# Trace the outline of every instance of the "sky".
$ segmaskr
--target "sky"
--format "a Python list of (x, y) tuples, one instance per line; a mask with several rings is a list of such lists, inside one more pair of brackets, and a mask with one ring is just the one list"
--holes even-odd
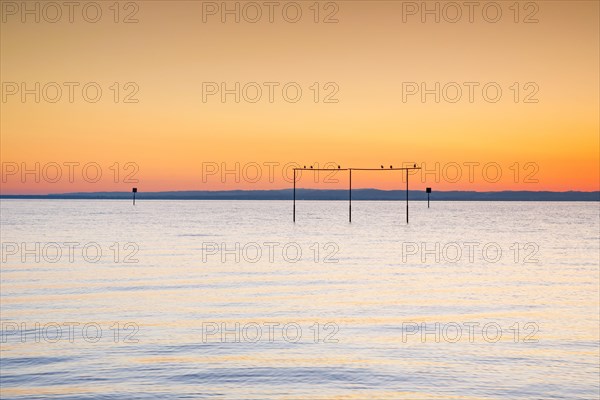
[[(499, 191), (504, 190), (600, 191), (599, 92), (599, 1), (478, 2), (426, 2), (380, 1), (215, 2), (189, 1), (85, 2), (3, 2), (0, 35), (2, 194), (33, 194), (106, 191), (141, 191), (263, 189), (291, 188), (293, 167), (373, 168), (414, 165), (424, 168), (412, 173), (411, 189)], [(353, 173), (353, 187), (388, 189), (404, 188), (402, 171)], [(297, 186), (330, 189), (347, 187), (347, 172), (332, 173), (303, 172)]]

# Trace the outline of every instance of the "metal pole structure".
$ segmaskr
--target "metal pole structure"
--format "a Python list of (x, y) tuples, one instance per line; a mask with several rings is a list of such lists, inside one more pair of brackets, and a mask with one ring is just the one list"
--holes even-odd
[(407, 225), (409, 222), (409, 218), (408, 193), (408, 178), (409, 174), (408, 173), (408, 169), (406, 169), (406, 219)]
[[(296, 206), (296, 170), (317, 171), (340, 171), (349, 170), (349, 221), (351, 224), (352, 198), (352, 170), (361, 171), (378, 171), (382, 170), (389, 171), (406, 170), (406, 222), (409, 223), (409, 211), (408, 196), (409, 184), (408, 180), (409, 176), (409, 170), (417, 170), (422, 168), (414, 166), (415, 167), (401, 168), (394, 168), (390, 165), (390, 169), (384, 169), (381, 165), (381, 169), (373, 168), (346, 168), (342, 169), (338, 165), (338, 169), (332, 168), (294, 168), (293, 187), (293, 222), (295, 222)], [(429, 206), (429, 195), (428, 197), (428, 208)]]
[(352, 198), (351, 194), (352, 186), (352, 169), (349, 169), (349, 221), (351, 224), (351, 212)]

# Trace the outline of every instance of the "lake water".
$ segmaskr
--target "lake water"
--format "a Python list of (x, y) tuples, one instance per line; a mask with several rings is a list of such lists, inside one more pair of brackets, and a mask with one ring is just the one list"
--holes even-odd
[(1, 394), (3, 399), (134, 399), (141, 398), (304, 399), (597, 399), (599, 395), (600, 236), (599, 203), (475, 202), (433, 202), (429, 210), (425, 202), (412, 202), (407, 226), (403, 202), (354, 202), (352, 224), (348, 223), (346, 202), (297, 202), (297, 223), (292, 223), (292, 202), (266, 201), (138, 201), (135, 207), (128, 201), (1, 200), (2, 265), (1, 270)]

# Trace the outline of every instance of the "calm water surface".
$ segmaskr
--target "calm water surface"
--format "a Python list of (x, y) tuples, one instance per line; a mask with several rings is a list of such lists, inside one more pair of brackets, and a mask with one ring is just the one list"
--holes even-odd
[(355, 202), (352, 225), (348, 223), (346, 202), (298, 202), (297, 223), (291, 223), (291, 202), (269, 201), (140, 201), (134, 208), (129, 201), (39, 201), (1, 200), (2, 265), (1, 270), (1, 394), (3, 399), (117, 399), (174, 398), (266, 399), (597, 399), (599, 395), (600, 232), (598, 203), (434, 202), (429, 210), (423, 202), (411, 203), (411, 224), (406, 226), (403, 202)]

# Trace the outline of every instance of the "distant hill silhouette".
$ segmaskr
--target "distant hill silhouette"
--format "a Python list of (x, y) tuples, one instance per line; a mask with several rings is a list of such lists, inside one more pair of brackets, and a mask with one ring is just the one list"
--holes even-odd
[[(435, 192), (435, 187), (431, 197), (431, 202), (438, 201), (600, 201), (600, 191), (590, 192), (573, 191), (561, 192), (539, 191), (509, 191), (487, 192), (463, 191), (441, 191)], [(146, 192), (140, 187), (136, 195), (136, 200), (228, 200), (292, 200), (292, 189), (270, 190), (242, 190), (220, 191), (184, 191)], [(0, 198), (12, 199), (132, 199), (132, 192), (90, 192), (86, 193), (73, 193), (38, 195), (0, 195)], [(402, 190), (352, 189), (352, 201), (388, 201), (405, 199), (406, 192)], [(348, 200), (348, 190), (296, 189), (296, 200)], [(424, 190), (414, 191), (409, 191), (409, 200), (427, 200), (427, 196)]]

